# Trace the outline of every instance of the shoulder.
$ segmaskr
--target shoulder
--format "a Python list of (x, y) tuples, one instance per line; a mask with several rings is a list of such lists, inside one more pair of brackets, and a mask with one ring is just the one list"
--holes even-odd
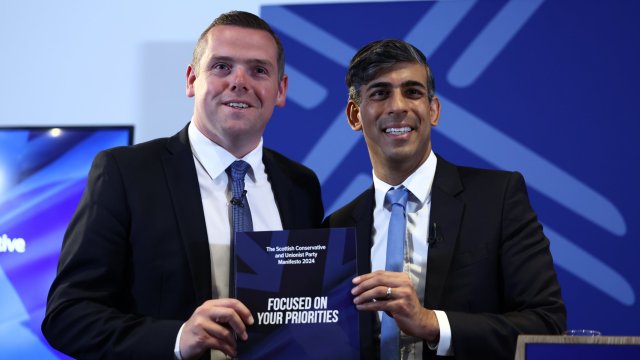
[(187, 126), (173, 136), (154, 139), (130, 146), (125, 146), (117, 147), (105, 150), (102, 155), (110, 156), (116, 159), (124, 161), (128, 159), (133, 162), (137, 162), (156, 157), (167, 156), (192, 156), (192, 153), (188, 137)]
[(126, 156), (139, 156), (145, 154), (156, 152), (160, 150), (165, 149), (169, 138), (160, 138), (133, 145), (125, 146), (120, 146), (104, 150), (113, 156), (117, 157)]
[(486, 189), (491, 188), (502, 189), (518, 184), (524, 185), (524, 178), (521, 173), (515, 171), (511, 171), (464, 166), (459, 166), (447, 161), (439, 156), (434, 182), (440, 186), (450, 186), (451, 183), (457, 182), (466, 191), (478, 189)]
[(362, 217), (371, 215), (374, 207), (374, 194), (373, 187), (371, 186), (351, 201), (328, 216), (322, 224), (328, 227), (347, 227), (352, 226)]
[(464, 166), (457, 166), (439, 157), (432, 189), (432, 193), (435, 199), (441, 200), (443, 196), (447, 198), (455, 198), (462, 201), (468, 205), (475, 204), (482, 206), (489, 204), (500, 205), (511, 199), (528, 199), (528, 193), (523, 176), (519, 172)]
[(150, 176), (158, 176), (169, 162), (173, 168), (185, 170), (193, 161), (193, 157), (188, 139), (185, 132), (181, 132), (171, 137), (159, 138), (133, 145), (116, 147), (104, 150), (98, 153), (95, 157), (92, 167), (93, 171), (101, 171), (101, 169), (110, 173), (114, 171), (124, 174), (133, 174), (137, 176), (143, 174), (147, 174)]
[(174, 155), (185, 154), (192, 155), (188, 134), (188, 124), (185, 127), (175, 134), (169, 137), (163, 137), (150, 140), (130, 146), (124, 146), (112, 148), (105, 151), (111, 155), (117, 157), (141, 157), (160, 154), (169, 154)]
[(492, 184), (504, 184), (519, 179), (523, 179), (522, 174), (516, 171), (513, 171), (490, 169), (462, 166), (457, 168), (460, 176), (464, 183), (475, 182), (484, 182)]
[(114, 163), (121, 167), (138, 166), (144, 164), (149, 164), (153, 158), (158, 158), (161, 153), (166, 152), (166, 147), (165, 147), (167, 139), (157, 139), (151, 141), (139, 144), (127, 146), (120, 146), (104, 150), (97, 154), (94, 163)]
[(263, 148), (263, 160), (267, 168), (269, 173), (273, 173), (275, 171), (285, 174), (294, 181), (313, 181), (318, 182), (316, 174), (309, 168), (300, 163), (293, 160), (274, 150), (264, 147)]

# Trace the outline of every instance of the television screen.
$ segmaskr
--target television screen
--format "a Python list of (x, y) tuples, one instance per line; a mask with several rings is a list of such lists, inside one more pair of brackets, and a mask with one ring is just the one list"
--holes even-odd
[(94, 157), (100, 150), (132, 143), (133, 128), (129, 126), (97, 127), (22, 127), (0, 128), (0, 337), (0, 346), (3, 358), (61, 359), (68, 358), (49, 347), (40, 330), (40, 325), (44, 316), (47, 294), (55, 273), (64, 233), (85, 188), (88, 172)]

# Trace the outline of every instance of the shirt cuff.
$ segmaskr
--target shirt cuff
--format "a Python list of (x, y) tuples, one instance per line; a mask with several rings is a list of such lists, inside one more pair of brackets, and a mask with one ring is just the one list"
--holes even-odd
[(177, 336), (174, 348), (174, 353), (175, 359), (180, 360), (182, 360), (182, 358), (180, 350), (180, 339), (183, 328), (185, 324), (183, 324), (180, 328), (178, 333)]
[(451, 344), (452, 337), (451, 336), (451, 328), (446, 314), (444, 311), (434, 310), (437, 319), (439, 324), (440, 335), (439, 340), (437, 344), (427, 343), (428, 347), (432, 350), (437, 350), (436, 353), (437, 356), (453, 356), (454, 354)]

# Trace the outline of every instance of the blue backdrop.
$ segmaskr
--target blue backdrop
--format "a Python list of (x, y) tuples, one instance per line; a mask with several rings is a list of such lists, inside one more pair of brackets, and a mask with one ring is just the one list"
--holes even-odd
[(436, 77), (436, 92), (442, 103), (442, 118), (433, 138), (435, 152), (458, 164), (520, 171), (525, 175), (533, 204), (551, 241), (553, 255), (567, 305), (569, 328), (594, 328), (606, 335), (640, 335), (640, 307), (637, 300), (640, 287), (638, 225), (636, 218), (640, 211), (638, 191), (639, 175), (632, 139), (639, 134), (635, 94), (640, 78), (639, 23), (640, 3), (633, 1), (481, 1), (410, 2), (274, 6), (262, 6), (261, 14), (281, 36), (286, 50), (287, 73), (291, 76), (287, 107), (277, 110), (265, 136), (265, 144), (315, 169), (322, 183), (327, 214), (344, 204), (372, 183), (370, 163), (361, 134), (349, 130), (344, 113), (347, 96), (344, 77), (349, 61), (358, 48), (372, 40), (391, 37), (406, 39), (426, 53)]

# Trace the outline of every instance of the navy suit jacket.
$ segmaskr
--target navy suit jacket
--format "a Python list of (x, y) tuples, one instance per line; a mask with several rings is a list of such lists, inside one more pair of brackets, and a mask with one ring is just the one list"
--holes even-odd
[[(452, 332), (452, 345), (457, 359), (513, 359), (518, 334), (560, 334), (566, 327), (566, 312), (549, 249), (549, 242), (543, 233), (542, 227), (530, 205), (523, 177), (518, 173), (455, 166), (439, 156), (432, 188), (430, 224), (436, 223), (437, 230), (429, 246), (424, 306), (430, 309), (446, 311)], [(372, 186), (350, 203), (327, 218), (324, 226), (337, 227), (356, 226), (358, 254), (358, 273), (370, 273), (371, 232), (373, 223), (374, 191)], [(361, 317), (361, 341), (364, 358), (376, 357), (378, 344), (375, 326), (375, 314), (362, 312)], [(424, 359), (434, 358), (436, 353), (424, 345)]]
[[(185, 128), (171, 138), (159, 139), (133, 146), (110, 149), (97, 155), (90, 171), (86, 190), (65, 235), (56, 277), (49, 292), (46, 315), (42, 325), (43, 333), (52, 346), (77, 358), (148, 359), (173, 359), (173, 350), (179, 328), (195, 309), (212, 296), (211, 264), (206, 226), (194, 160)], [(269, 149), (263, 148), (263, 159), (284, 229), (319, 227), (323, 216), (320, 188), (316, 175), (310, 170)]]

